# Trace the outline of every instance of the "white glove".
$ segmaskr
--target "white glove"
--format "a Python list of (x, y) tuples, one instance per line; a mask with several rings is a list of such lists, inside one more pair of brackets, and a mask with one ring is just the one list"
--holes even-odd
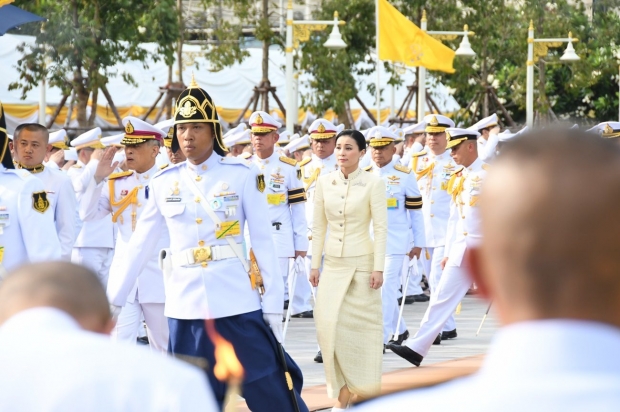
[(265, 322), (269, 325), (276, 339), (281, 344), (283, 340), (282, 335), (282, 314), (273, 314), (263, 313), (263, 318)]
[(119, 316), (122, 309), (122, 307), (113, 305), (110, 305), (110, 311), (112, 319), (116, 324), (116, 322)]

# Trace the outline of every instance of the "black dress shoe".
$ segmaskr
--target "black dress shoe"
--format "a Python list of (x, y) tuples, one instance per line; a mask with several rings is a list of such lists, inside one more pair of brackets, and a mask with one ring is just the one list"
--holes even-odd
[[(405, 304), (413, 304), (415, 301), (415, 299), (413, 295), (409, 295), (405, 297)], [(401, 297), (397, 299), (399, 307), (402, 303), (402, 297)]]
[(138, 337), (137, 339), (137, 343), (144, 345), (149, 345), (149, 341), (147, 336), (142, 336), (144, 337)]
[(310, 311), (306, 311), (290, 316), (293, 318), (313, 318), (313, 310), (308, 310)]
[(423, 359), (423, 357), (419, 354), (408, 347), (399, 345), (387, 344), (387, 348), (391, 350), (399, 356), (403, 358), (411, 363), (416, 366), (420, 366)]
[(323, 363), (323, 360), (321, 351), (319, 350), (317, 354), (314, 358), (314, 361), (318, 363)]
[(415, 302), (428, 302), (430, 299), (430, 297), (423, 293), (423, 294), (414, 295), (413, 297)]
[(442, 338), (442, 334), (440, 333), (435, 339), (433, 343), (433, 345), (440, 345), (441, 343)]
[(388, 344), (393, 344), (402, 345), (402, 344), (405, 340), (409, 338), (410, 335), (407, 329), (406, 331), (399, 335), (397, 339), (398, 340), (393, 340), (393, 339), (388, 342)]
[(287, 310), (289, 306), (289, 300), (285, 300), (284, 303), (284, 310)]
[(442, 332), (441, 337), (442, 341), (443, 340), (453, 339), (457, 337), (457, 332), (455, 328), (454, 330)]

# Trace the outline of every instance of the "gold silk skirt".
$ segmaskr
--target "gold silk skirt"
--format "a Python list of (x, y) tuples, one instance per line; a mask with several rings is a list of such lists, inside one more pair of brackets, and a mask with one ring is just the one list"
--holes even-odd
[(329, 398), (337, 398), (342, 387), (346, 385), (351, 393), (367, 398), (377, 395), (380, 390), (382, 370), (383, 330), (381, 291), (370, 288), (370, 280), (374, 259), (372, 254), (358, 257), (336, 257), (325, 255), (323, 269), (320, 277), (314, 314), (318, 341), (322, 354)]

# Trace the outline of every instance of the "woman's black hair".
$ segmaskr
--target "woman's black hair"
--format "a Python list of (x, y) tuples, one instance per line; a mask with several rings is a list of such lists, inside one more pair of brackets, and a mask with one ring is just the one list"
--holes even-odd
[(361, 151), (366, 149), (366, 142), (365, 138), (362, 133), (356, 130), (350, 129), (346, 129), (342, 131), (336, 136), (336, 143), (340, 137), (343, 136), (349, 136), (353, 138), (356, 142), (359, 149)]

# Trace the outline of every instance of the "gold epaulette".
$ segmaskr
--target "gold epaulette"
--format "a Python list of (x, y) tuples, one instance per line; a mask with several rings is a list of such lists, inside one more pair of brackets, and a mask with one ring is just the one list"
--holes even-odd
[(129, 176), (133, 174), (134, 172), (130, 170), (127, 170), (129, 171), (115, 173), (111, 174), (108, 178), (110, 180), (118, 179), (119, 178)]
[(300, 162), (297, 164), (301, 167), (302, 167), (309, 163), (313, 159), (309, 158), (306, 158), (304, 159)]
[(244, 152), (237, 157), (239, 157), (243, 159), (247, 159), (251, 157), (252, 155), (253, 154), (246, 152)]
[(410, 175), (411, 169), (408, 168), (399, 164), (395, 164), (397, 165), (394, 165), (394, 168), (399, 171)]
[(463, 171), (464, 169), (464, 168), (462, 165), (460, 168), (451, 173), (451, 177), (453, 175), (455, 175)]
[(485, 163), (482, 165), (482, 169), (486, 171), (489, 169), (490, 165)]
[(362, 169), (365, 171), (371, 171), (372, 167), (372, 165), (370, 165), (365, 167)]
[(279, 159), (282, 162), (290, 165), (295, 167), (296, 165), (297, 167), (297, 161), (295, 161), (295, 160), (285, 156), (280, 156)]
[(70, 167), (77, 168), (82, 168), (82, 166), (78, 164), (76, 164)]
[(165, 164), (161, 166), (160, 165), (159, 170), (162, 170), (168, 167), (169, 165), (170, 164)]
[(422, 150), (422, 151), (414, 153), (413, 155), (412, 153), (412, 157), (417, 157), (422, 156), (427, 154), (427, 151), (426, 150)]

